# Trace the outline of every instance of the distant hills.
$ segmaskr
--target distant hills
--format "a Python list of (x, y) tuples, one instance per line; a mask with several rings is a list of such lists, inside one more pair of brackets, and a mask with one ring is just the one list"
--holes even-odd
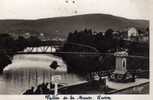
[(106, 31), (108, 28), (112, 28), (114, 30), (124, 30), (131, 27), (135, 27), (143, 30), (149, 27), (149, 21), (147, 20), (136, 20), (128, 19), (111, 15), (103, 14), (87, 14), (85, 15), (79, 15), (75, 16), (63, 17), (50, 18), (34, 20), (0, 20), (0, 33), (6, 33), (10, 32), (19, 33), (21, 34), (26, 32), (37, 33), (44, 33), (51, 38), (55, 38), (57, 37), (61, 38), (65, 38), (67, 37), (69, 32), (73, 32), (74, 30), (78, 30), (78, 31), (82, 30), (86, 28), (88, 29), (92, 29), (93, 31), (102, 32)]

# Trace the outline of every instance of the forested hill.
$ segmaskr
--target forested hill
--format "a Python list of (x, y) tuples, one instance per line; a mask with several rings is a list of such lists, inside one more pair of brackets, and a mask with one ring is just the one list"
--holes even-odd
[(114, 30), (122, 30), (126, 29), (130, 27), (136, 27), (140, 29), (146, 29), (149, 25), (149, 21), (145, 20), (133, 20), (115, 16), (104, 14), (85, 14), (87, 15), (82, 15), (63, 17), (51, 18), (32, 20), (0, 20), (0, 33), (17, 32), (15, 33), (23, 32), (42, 33), (42, 32), (44, 33), (51, 38), (57, 37), (61, 38), (65, 38), (67, 37), (69, 32), (73, 32), (75, 30), (82, 30), (86, 28), (88, 29), (92, 29), (93, 31), (102, 32), (106, 31), (108, 28), (112, 28)]

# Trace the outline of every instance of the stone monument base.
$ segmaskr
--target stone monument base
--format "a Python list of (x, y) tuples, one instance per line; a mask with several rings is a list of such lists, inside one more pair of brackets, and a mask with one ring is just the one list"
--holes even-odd
[(115, 73), (113, 72), (109, 77), (110, 82), (111, 81), (123, 83), (134, 82), (135, 82), (135, 76), (133, 74), (129, 73), (128, 72), (123, 74), (124, 73)]

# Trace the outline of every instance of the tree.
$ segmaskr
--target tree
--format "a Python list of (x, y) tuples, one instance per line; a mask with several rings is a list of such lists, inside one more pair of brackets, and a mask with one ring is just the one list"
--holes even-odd
[(17, 44), (17, 46), (16, 44), (17, 48), (16, 46), (17, 50), (21, 50), (27, 47), (28, 43), (28, 42), (23, 36), (19, 36), (17, 42), (16, 40)]
[(113, 37), (113, 32), (115, 32), (111, 29), (107, 29), (105, 33), (105, 37), (108, 38), (112, 39)]
[(39, 46), (39, 45), (41, 41), (41, 40), (37, 38), (39, 37), (34, 36), (30, 36), (32, 37), (28, 38), (28, 41), (29, 45), (35, 46)]
[(1, 34), (0, 37), (0, 47), (3, 49), (10, 49), (14, 47), (14, 42), (15, 42), (13, 38), (8, 34)]

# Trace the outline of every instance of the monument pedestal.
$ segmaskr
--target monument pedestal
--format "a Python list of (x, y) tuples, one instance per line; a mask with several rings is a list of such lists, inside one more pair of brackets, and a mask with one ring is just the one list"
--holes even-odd
[(124, 82), (122, 83), (126, 82), (124, 83), (129, 82), (134, 82), (135, 80), (135, 76), (128, 72), (127, 69), (127, 63), (126, 65), (127, 59), (126, 58), (128, 55), (129, 54), (125, 51), (117, 51), (119, 52), (115, 52), (114, 55), (115, 57), (116, 55), (116, 64), (115, 71), (109, 76), (109, 80), (117, 82)]
[(120, 74), (116, 73), (112, 73), (109, 77), (110, 82), (111, 81), (124, 83), (131, 82), (135, 82), (135, 77), (130, 73)]

